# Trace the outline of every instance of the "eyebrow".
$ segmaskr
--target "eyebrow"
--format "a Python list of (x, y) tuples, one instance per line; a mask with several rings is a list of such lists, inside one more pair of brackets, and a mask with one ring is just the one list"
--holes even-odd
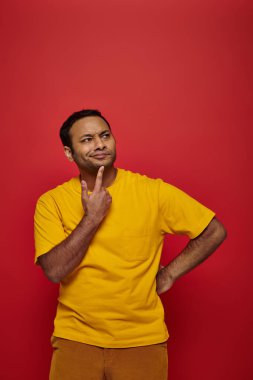
[[(81, 136), (80, 135), (80, 139), (84, 137), (93, 137), (93, 135), (91, 134), (85, 134)], [(107, 132), (111, 133), (110, 132), (110, 130), (106, 130), (102, 131), (99, 135), (101, 135)]]

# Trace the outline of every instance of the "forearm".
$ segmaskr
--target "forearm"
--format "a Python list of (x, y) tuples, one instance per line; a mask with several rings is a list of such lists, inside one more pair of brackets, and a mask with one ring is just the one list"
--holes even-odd
[(47, 278), (53, 282), (60, 282), (63, 278), (69, 274), (79, 265), (85, 254), (98, 228), (99, 224), (92, 219), (85, 215), (82, 220), (68, 237), (58, 245), (56, 246), (47, 253), (40, 256), (38, 261), (42, 268)]
[(174, 258), (163, 270), (166, 277), (169, 276), (173, 282), (183, 275), (191, 270), (208, 258), (218, 247), (223, 241), (226, 237), (226, 231), (222, 224), (215, 217), (203, 232), (199, 236), (194, 239), (190, 240), (186, 246), (177, 257)]

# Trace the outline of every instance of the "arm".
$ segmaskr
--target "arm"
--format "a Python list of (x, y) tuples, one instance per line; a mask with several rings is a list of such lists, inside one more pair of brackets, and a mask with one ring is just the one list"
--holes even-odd
[(85, 214), (81, 221), (68, 237), (58, 245), (54, 247), (48, 252), (42, 255), (38, 258), (38, 262), (48, 279), (56, 283), (61, 281), (66, 276), (72, 272), (80, 263), (89, 247), (90, 244), (100, 224), (106, 215), (111, 203), (111, 196), (102, 186), (102, 178), (104, 167), (101, 167), (98, 172), (96, 181), (93, 193), (89, 196), (87, 192), (87, 185), (84, 180), (81, 182), (82, 190), (82, 202)]
[(163, 293), (172, 287), (173, 283), (180, 277), (194, 268), (208, 258), (218, 247), (225, 239), (227, 235), (226, 231), (222, 223), (215, 217), (212, 220), (201, 234), (195, 238), (190, 240), (184, 249), (166, 266), (159, 270), (156, 277), (157, 279), (157, 293), (159, 294)]

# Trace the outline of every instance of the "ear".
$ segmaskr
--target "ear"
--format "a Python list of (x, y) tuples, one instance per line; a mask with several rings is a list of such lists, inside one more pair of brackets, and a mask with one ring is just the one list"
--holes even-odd
[(66, 146), (64, 146), (64, 152), (69, 161), (72, 162), (74, 161), (70, 147)]

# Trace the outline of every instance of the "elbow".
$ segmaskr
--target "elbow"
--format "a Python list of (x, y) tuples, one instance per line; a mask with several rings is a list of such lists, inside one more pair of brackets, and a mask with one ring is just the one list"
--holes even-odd
[(61, 280), (56, 274), (51, 271), (49, 271), (42, 267), (43, 272), (47, 279), (55, 284), (59, 284)]
[(205, 238), (211, 239), (215, 244), (219, 245), (225, 240), (227, 236), (227, 232), (226, 229), (222, 223), (215, 217), (214, 217), (208, 226), (203, 233), (203, 236), (205, 236)]
[(54, 283), (60, 283), (61, 279), (55, 272), (51, 270), (52, 271), (45, 270), (47, 269), (42, 268), (45, 275), (48, 280)]
[(49, 269), (44, 261), (44, 258), (40, 257), (38, 259), (38, 263), (42, 269), (44, 274), (48, 280), (54, 283), (60, 283), (61, 279), (53, 269)]
[(227, 231), (223, 225), (222, 224), (223, 229), (221, 234), (222, 236), (222, 241), (224, 241), (227, 237)]
[(45, 273), (46, 276), (48, 280), (49, 280), (54, 283), (60, 283), (61, 279), (58, 277), (52, 274)]
[(214, 231), (214, 235), (216, 240), (218, 244), (221, 244), (227, 237), (227, 231), (223, 224), (219, 221), (216, 219), (216, 227)]

